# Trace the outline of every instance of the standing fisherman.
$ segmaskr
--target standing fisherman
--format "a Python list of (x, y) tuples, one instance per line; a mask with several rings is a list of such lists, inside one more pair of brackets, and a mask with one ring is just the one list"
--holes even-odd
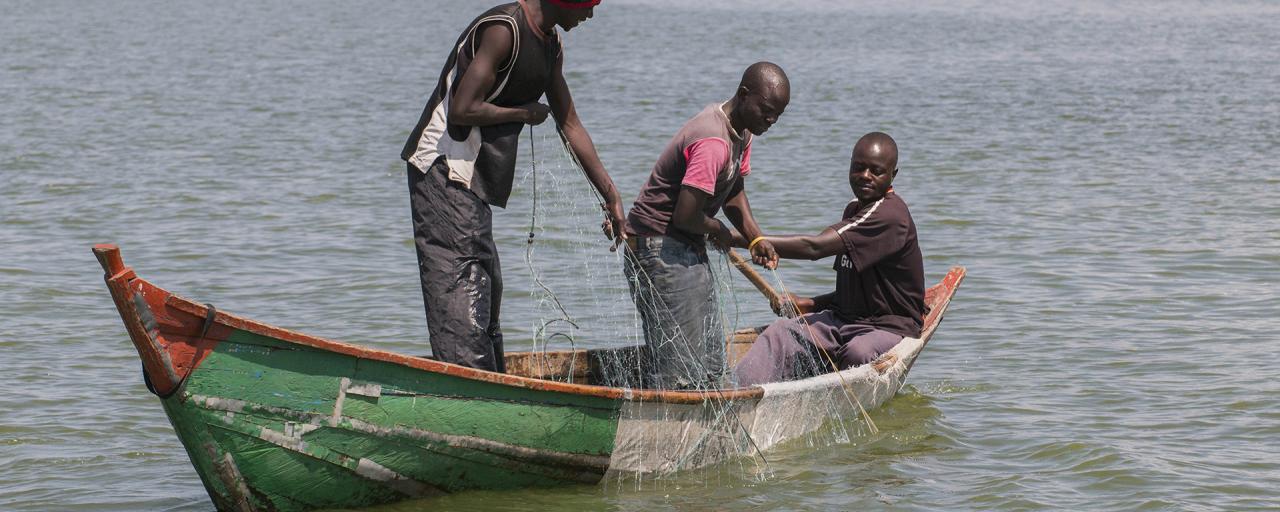
[[(555, 27), (568, 31), (590, 17), (600, 0), (524, 0), (491, 8), (470, 23), (454, 45), (434, 90), (400, 157), (408, 162), (408, 178), (415, 240), (432, 352), (438, 360), (490, 371), (505, 372), (503, 344), (499, 320), (502, 283), (498, 254), (492, 235), (492, 206), (505, 207), (513, 182), (518, 138), (524, 126), (542, 124), (551, 113), (566, 142), (605, 203), (604, 232), (611, 239), (623, 240), (623, 217), (619, 196), (577, 114), (562, 69), (562, 44)], [(537, 102), (545, 93), (549, 106)]]

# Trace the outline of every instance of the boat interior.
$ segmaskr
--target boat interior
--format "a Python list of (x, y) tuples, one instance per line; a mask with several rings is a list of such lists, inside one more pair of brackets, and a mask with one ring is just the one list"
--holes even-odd
[[(639, 358), (644, 346), (628, 346), (624, 347), (554, 351), (539, 351), (509, 352), (505, 354), (506, 373), (519, 376), (579, 384), (613, 386), (628, 382), (639, 382)], [(729, 366), (734, 365), (745, 355), (758, 335), (759, 328), (738, 330), (728, 338), (726, 346)]]
[[(526, 377), (578, 384), (616, 386), (639, 382), (639, 357), (644, 346), (626, 346), (628, 347), (555, 351), (509, 352), (505, 355), (506, 373)], [(942, 283), (937, 284), (926, 290), (925, 299), (926, 315), (924, 319), (925, 333), (929, 332), (941, 319), (941, 312), (946, 309), (938, 307), (951, 297), (945, 288), (946, 282), (951, 279), (953, 288), (964, 274), (964, 268), (957, 267), (952, 269)], [(747, 352), (764, 326), (736, 331), (726, 341), (728, 364), (732, 368)]]

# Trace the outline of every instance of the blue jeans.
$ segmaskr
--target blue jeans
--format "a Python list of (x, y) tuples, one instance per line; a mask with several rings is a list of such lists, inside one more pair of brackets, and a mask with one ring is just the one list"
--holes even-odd
[(706, 250), (667, 236), (631, 237), (623, 268), (629, 282), (632, 296), (641, 317), (646, 346), (642, 369), (645, 387), (661, 389), (703, 389), (715, 386), (724, 373), (726, 365), (725, 340), (712, 272)]

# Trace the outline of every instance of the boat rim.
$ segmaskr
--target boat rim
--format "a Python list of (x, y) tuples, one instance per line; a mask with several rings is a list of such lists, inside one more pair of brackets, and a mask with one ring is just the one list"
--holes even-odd
[[(275, 326), (217, 309), (212, 318), (214, 322), (233, 328), (299, 345), (354, 357), (400, 365), (419, 370), (472, 380), (533, 390), (628, 401), (686, 404), (703, 403), (711, 401), (756, 400), (764, 395), (765, 389), (759, 386), (691, 391), (620, 388), (590, 384), (577, 384), (482, 370), (426, 358), (329, 339)], [(157, 285), (139, 276), (132, 268), (124, 264), (118, 246), (114, 244), (96, 244), (93, 249), (105, 269), (107, 285), (124, 289), (137, 280), (168, 295), (167, 305), (198, 317), (205, 317), (209, 311), (207, 307)], [(926, 343), (940, 322), (941, 317), (965, 272), (962, 266), (951, 267), (937, 287), (947, 286), (951, 290), (937, 306), (940, 314), (931, 322), (927, 322), (919, 338)], [(888, 365), (881, 364), (892, 350), (871, 364), (882, 373)], [(142, 344), (135, 341), (140, 350), (153, 347), (150, 343)], [(798, 384), (811, 379), (819, 379), (821, 375), (793, 382)]]

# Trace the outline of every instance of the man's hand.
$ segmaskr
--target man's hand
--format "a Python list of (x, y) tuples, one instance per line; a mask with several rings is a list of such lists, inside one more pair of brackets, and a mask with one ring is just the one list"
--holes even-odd
[(622, 212), (620, 201), (616, 199), (612, 199), (602, 206), (605, 213), (605, 218), (602, 223), (602, 230), (607, 238), (613, 241), (610, 251), (616, 251), (619, 245), (626, 242), (627, 236), (624, 228), (625, 224), (625, 217)]
[(719, 225), (719, 229), (715, 232), (710, 234), (709, 238), (716, 248), (722, 252), (727, 252), (732, 248), (733, 236), (732, 230), (722, 222), (717, 221)]
[(776, 269), (779, 258), (775, 249), (771, 243), (767, 240), (762, 239), (756, 243), (750, 251), (753, 262), (770, 270)]
[(538, 125), (544, 122), (551, 112), (550, 107), (544, 104), (536, 102), (529, 102), (516, 108), (518, 108), (525, 111), (525, 116), (524, 123), (531, 125)]
[(771, 307), (776, 315), (783, 316), (789, 316), (793, 313), (798, 315), (810, 313), (815, 309), (816, 303), (812, 297), (800, 297), (792, 293), (787, 293), (784, 298), (781, 304), (771, 302)]

